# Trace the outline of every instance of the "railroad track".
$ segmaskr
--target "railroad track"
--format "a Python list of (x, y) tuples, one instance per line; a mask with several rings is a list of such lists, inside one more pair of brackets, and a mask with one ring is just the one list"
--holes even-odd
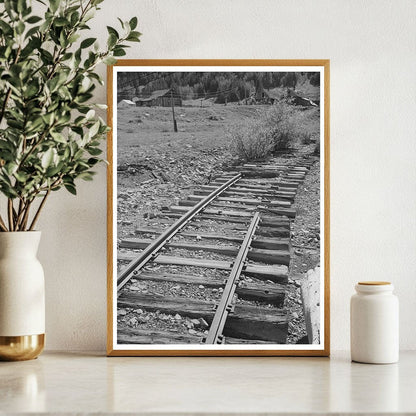
[[(139, 227), (136, 232), (137, 237), (124, 239), (119, 243), (118, 262), (128, 262), (117, 277), (117, 307), (140, 312), (155, 312), (164, 316), (184, 318), (196, 328), (188, 331), (134, 327), (119, 327), (117, 335), (119, 343), (136, 344), (167, 344), (171, 343), (214, 344), (285, 344), (288, 331), (288, 314), (283, 307), (291, 256), (290, 231), (292, 222), (297, 214), (293, 204), (299, 184), (304, 180), (313, 161), (303, 158), (290, 165), (281, 165), (270, 163), (244, 165), (218, 175), (208, 184), (197, 187), (188, 197), (165, 209), (158, 220), (158, 226)], [(198, 299), (175, 296), (152, 295), (133, 290), (136, 282), (158, 282), (162, 284), (176, 284), (209, 289), (217, 295), (215, 299)]]

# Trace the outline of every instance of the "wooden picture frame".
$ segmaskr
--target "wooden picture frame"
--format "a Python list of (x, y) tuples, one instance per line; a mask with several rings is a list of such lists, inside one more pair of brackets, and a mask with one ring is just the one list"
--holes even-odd
[[(107, 209), (108, 215), (107, 220), (108, 242), (108, 257), (107, 261), (108, 265), (107, 290), (108, 291), (107, 308), (107, 352), (108, 356), (329, 356), (330, 348), (330, 306), (329, 283), (330, 251), (330, 245), (329, 240), (330, 236), (329, 229), (330, 224), (329, 209), (330, 199), (329, 178), (330, 172), (329, 165), (330, 161), (329, 142), (329, 131), (330, 127), (329, 118), (329, 101), (330, 97), (329, 92), (330, 84), (329, 80), (330, 72), (330, 65), (329, 60), (218, 60), (213, 60), (120, 60), (116, 65), (108, 67), (107, 76), (107, 98), (108, 102), (107, 123), (112, 129), (108, 134), (108, 140), (107, 157), (109, 164), (107, 174)], [(151, 131), (156, 122), (151, 120), (153, 116), (155, 121), (158, 114), (163, 114), (159, 118), (167, 117), (166, 113), (171, 107), (163, 109), (162, 106), (166, 105), (173, 106), (172, 110), (175, 111), (175, 107), (178, 103), (174, 100), (178, 99), (183, 100), (185, 96), (183, 95), (185, 90), (190, 91), (186, 97), (194, 98), (198, 96), (198, 100), (201, 100), (201, 112), (204, 108), (204, 101), (211, 106), (212, 112), (217, 108), (223, 112), (225, 111), (234, 112), (237, 114), (241, 111), (254, 111), (255, 107), (262, 115), (266, 111), (273, 111), (281, 105), (283, 109), (289, 106), (293, 107), (293, 114), (297, 114), (300, 120), (305, 120), (309, 114), (315, 114), (313, 123), (319, 123), (318, 136), (311, 137), (305, 134), (296, 140), (300, 141), (305, 144), (300, 145), (299, 149), (309, 149), (312, 141), (318, 138), (321, 144), (315, 144), (315, 152), (320, 151), (320, 156), (313, 156), (313, 160), (308, 158), (309, 156), (302, 157), (293, 156), (294, 160), (286, 163), (283, 159), (279, 159), (280, 156), (276, 156), (270, 161), (263, 161), (261, 165), (256, 162), (251, 163), (242, 163), (238, 164), (231, 169), (232, 174), (225, 170), (219, 171), (207, 185), (194, 185), (203, 187), (203, 196), (193, 195), (194, 201), (189, 200), (190, 196), (184, 206), (177, 208), (180, 213), (169, 211), (163, 211), (160, 218), (164, 218), (163, 215), (171, 216), (163, 220), (167, 227), (167, 231), (162, 229), (154, 231), (156, 236), (151, 242), (149, 241), (147, 246), (140, 246), (137, 244), (143, 244), (144, 239), (137, 239), (132, 242), (133, 247), (142, 248), (142, 252), (137, 252), (133, 255), (127, 254), (117, 254), (117, 243), (118, 239), (117, 232), (117, 196), (116, 192), (117, 186), (117, 180), (125, 180), (118, 178), (117, 169), (121, 172), (125, 167), (117, 164), (117, 160), (123, 160), (124, 155), (129, 155), (137, 151), (136, 147), (140, 148), (135, 140), (140, 141), (140, 132), (140, 128), (145, 129), (151, 129), (146, 133), (147, 141), (152, 140), (152, 136)], [(174, 314), (172, 308), (176, 301), (181, 305), (183, 301), (184, 297), (180, 297), (180, 301), (177, 301), (178, 298), (169, 298), (164, 295), (160, 297), (154, 295), (150, 296), (147, 289), (140, 289), (140, 287), (146, 287), (148, 280), (141, 285), (140, 276), (153, 273), (159, 279), (163, 279), (156, 270), (161, 267), (166, 267), (158, 265), (153, 268), (153, 260), (160, 261), (160, 257), (156, 257), (160, 254), (152, 254), (150, 250), (146, 258), (146, 251), (153, 246), (157, 246), (157, 240), (163, 237), (164, 234), (168, 233), (169, 241), (171, 241), (171, 245), (169, 249), (164, 248), (161, 250), (170, 250), (174, 251), (176, 247), (183, 247), (175, 242), (173, 236), (178, 235), (186, 227), (182, 224), (178, 224), (177, 229), (170, 231), (181, 218), (185, 221), (184, 216), (191, 212), (193, 209), (198, 210), (199, 201), (205, 201), (206, 195), (210, 195), (215, 200), (219, 195), (211, 195), (224, 184), (224, 189), (217, 191), (223, 195), (228, 193), (235, 194), (240, 197), (241, 201), (234, 204), (239, 205), (239, 208), (235, 208), (239, 213), (240, 205), (247, 208), (248, 212), (261, 211), (259, 214), (254, 214), (240, 223), (247, 228), (246, 234), (239, 234), (239, 241), (242, 241), (241, 245), (233, 248), (233, 252), (238, 253), (229, 267), (225, 268), (227, 276), (234, 274), (234, 281), (230, 281), (231, 277), (227, 277), (223, 287), (222, 285), (216, 292), (212, 289), (208, 289), (202, 284), (198, 286), (203, 291), (202, 296), (207, 296), (208, 300), (211, 296), (217, 296), (218, 301), (216, 301), (217, 307), (211, 311), (206, 311), (208, 301), (188, 300), (189, 304), (180, 307), (180, 313)], [(278, 342), (268, 343), (265, 339), (264, 334), (259, 328), (269, 328), (267, 319), (271, 316), (271, 321), (270, 328), (278, 328), (275, 318), (280, 312), (276, 312), (273, 305), (266, 305), (271, 308), (269, 313), (262, 305), (258, 306), (253, 300), (253, 305), (250, 303), (247, 307), (245, 303), (241, 304), (237, 304), (236, 309), (240, 308), (241, 312), (236, 312), (234, 308), (235, 302), (239, 302), (238, 297), (246, 295), (239, 295), (235, 299), (235, 293), (245, 293), (250, 300), (249, 290), (256, 282), (251, 285), (244, 280), (244, 285), (248, 284), (247, 290), (239, 289), (238, 282), (239, 276), (244, 274), (248, 275), (248, 271), (251, 263), (247, 263), (247, 258), (249, 259), (257, 249), (249, 249), (252, 242), (250, 234), (250, 227), (252, 227), (253, 234), (260, 223), (259, 231), (263, 224), (267, 224), (267, 218), (265, 213), (276, 215), (276, 220), (288, 225), (284, 225), (289, 231), (288, 237), (284, 233), (288, 239), (298, 238), (303, 243), (298, 247), (293, 247), (293, 241), (289, 240), (288, 242), (283, 238), (281, 242), (283, 244), (287, 243), (291, 250), (290, 255), (291, 262), (298, 262), (298, 259), (293, 260), (298, 254), (300, 258), (307, 255), (303, 253), (306, 250), (307, 244), (303, 244), (304, 240), (300, 231), (295, 237), (293, 234), (293, 228), (295, 224), (289, 215), (296, 210), (291, 204), (293, 203), (297, 189), (299, 189), (299, 184), (308, 179), (308, 173), (313, 174), (318, 182), (318, 191), (319, 197), (311, 197), (310, 200), (314, 198), (315, 204), (317, 200), (319, 222), (319, 226), (315, 229), (316, 233), (315, 237), (311, 241), (315, 248), (317, 247), (318, 253), (311, 251), (311, 257), (319, 258), (320, 272), (316, 268), (314, 273), (310, 271), (308, 276), (305, 274), (307, 262), (303, 263), (306, 266), (299, 266), (301, 269), (299, 274), (291, 274), (293, 279), (290, 280), (290, 289), (286, 289), (294, 292), (296, 298), (301, 292), (301, 298), (304, 304), (301, 306), (300, 313), (293, 312), (288, 319), (292, 319), (295, 323), (302, 318), (296, 315), (306, 316), (304, 321), (307, 328), (307, 344), (280, 343)], [(231, 77), (235, 75), (236, 79), (243, 79), (243, 89), (245, 96), (243, 99), (240, 94), (237, 98), (232, 98), (228, 90), (219, 88), (216, 90), (218, 94), (206, 92), (202, 96), (203, 92), (196, 92), (199, 87), (197, 82), (191, 85), (191, 82), (185, 85), (185, 80), (182, 85), (174, 87), (171, 86), (167, 93), (162, 91), (156, 91), (157, 85), (164, 85), (175, 77), (180, 80), (185, 79), (187, 74), (191, 77), (191, 73), (195, 73), (197, 79), (200, 73), (207, 73), (207, 76), (215, 79), (221, 79), (217, 73), (228, 73), (225, 77), (225, 81), (233, 83), (226, 77)], [(127, 145), (120, 144), (120, 150), (122, 147), (123, 153), (123, 157), (118, 157), (118, 149), (117, 126), (126, 126), (129, 121), (132, 127), (131, 137), (127, 143), (133, 143), (131, 150), (125, 151)], [(295, 78), (294, 85), (301, 79), (305, 83), (301, 84), (306, 92), (309, 88), (314, 91), (318, 100), (314, 101), (307, 96), (307, 94), (303, 95), (295, 88), (291, 88), (288, 84), (289, 75)], [(256, 189), (258, 187), (257, 192), (263, 204), (263, 195), (265, 195), (267, 205), (266, 209), (255, 202), (256, 207), (254, 211), (248, 207), (248, 198), (243, 194), (251, 195)], [(184, 278), (181, 271), (173, 281), (179, 281), (178, 287), (193, 288), (197, 281), (195, 276), (195, 282), (191, 276), (189, 281)], [(117, 255), (121, 258), (130, 258), (134, 259), (124, 269), (124, 274), (121, 279), (119, 274), (117, 278)], [(178, 108), (176, 108), (176, 118), (180, 116), (185, 120), (189, 115), (197, 114), (197, 104), (193, 102), (194, 107), (180, 107), (181, 112), (178, 116)], [(158, 340), (164, 340), (165, 334), (172, 333), (164, 328), (170, 325), (170, 327), (178, 325), (179, 329), (173, 338), (174, 340), (171, 344), (169, 336), (167, 344), (163, 344)], [(204, 316), (198, 318), (203, 325), (201, 328), (195, 319), (198, 319), (193, 312), (186, 312), (190, 309), (199, 307), (200, 304), (204, 307)], [(179, 128), (179, 136), (174, 136), (165, 131), (166, 137), (176, 140), (176, 137), (181, 137), (185, 135), (184, 130), (185, 130), (184, 123), (180, 119)], [(219, 215), (230, 212), (224, 210), (223, 205), (229, 203), (233, 204), (235, 202), (231, 201), (219, 202), (216, 204), (222, 207), (217, 209), (211, 216)], [(141, 175), (140, 167), (131, 168), (129, 164), (130, 179), (134, 181), (136, 177)], [(273, 201), (269, 196), (270, 192), (281, 197), (280, 202), (276, 199), (278, 209), (273, 211), (270, 207)], [(161, 328), (152, 329), (146, 322), (147, 316), (151, 316), (151, 319), (154, 319), (157, 325), (166, 325)], [(252, 175), (252, 177), (258, 178), (259, 174), (263, 175), (263, 172), (265, 176), (269, 175), (275, 175), (268, 183), (266, 179), (254, 179), (251, 183), (249, 177), (243, 175)], [(214, 114), (212, 120), (207, 117), (204, 111), (204, 122), (208, 127), (214, 123), (218, 123)], [(133, 105), (130, 103), (125, 103), (127, 110), (120, 110), (121, 106), (121, 100), (125, 95), (128, 101), (134, 98)], [(234, 174), (243, 176), (243, 179), (235, 179), (244, 185), (236, 186), (227, 182), (234, 180)], [(225, 335), (226, 342), (235, 342), (235, 338), (239, 338), (237, 344), (219, 344), (220, 341), (224, 342), (224, 332), (233, 335), (229, 338)], [(192, 244), (197, 244), (201, 238), (197, 231), (193, 236)], [(193, 128), (198, 129), (196, 121), (191, 120), (187, 122), (190, 126), (190, 132)], [(200, 213), (205, 209), (205, 214), (196, 214), (203, 218), (208, 217), (209, 210), (202, 206)], [(241, 320), (243, 329), (239, 329), (240, 324), (236, 324), (231, 328), (230, 320), (236, 321)], [(127, 80), (122, 89), (120, 83), (120, 88), (117, 90), (117, 80)], [(248, 333), (249, 341), (243, 343), (243, 338), (240, 333), (244, 334)], [(263, 85), (266, 79), (270, 79), (271, 84), (269, 89)], [(125, 212), (129, 215), (137, 208), (127, 209), (123, 208)], [(277, 332), (275, 334), (274, 329), (270, 331), (273, 339), (278, 339)], [(147, 339), (152, 340), (157, 340), (157, 343), (150, 342), (145, 344), (140, 343)], [(134, 288), (131, 282), (132, 276), (136, 282), (139, 278), (139, 282), (134, 284), (139, 286)], [(228, 104), (228, 108), (222, 108), (216, 107), (221, 100), (221, 105)], [(285, 292), (287, 305), (291, 305), (291, 300), (287, 298), (289, 292)], [(143, 272), (143, 265), (151, 268), (149, 272)], [(289, 328), (289, 321), (285, 322), (284, 326), (282, 323), (282, 328)], [(258, 312), (261, 316), (259, 319), (255, 314), (251, 316), (252, 311)], [(117, 114), (124, 118), (117, 124)], [(152, 306), (155, 302), (155, 297), (160, 300), (157, 306)], [(136, 274), (135, 267), (139, 264), (140, 272)], [(182, 340), (189, 341), (192, 343), (186, 344), (176, 340)], [(133, 73), (138, 74), (133, 77), (132, 75), (117, 75), (121, 73), (124, 74), (129, 74)], [(146, 309), (140, 302), (140, 299), (150, 309)], [(211, 343), (205, 345), (204, 340), (210, 339)], [(167, 281), (165, 277), (175, 274), (169, 271), (164, 278)], [(194, 335), (200, 342), (192, 342)], [(163, 179), (155, 179), (158, 184), (163, 182)], [(244, 317), (250, 321), (250, 325), (246, 328), (247, 324)], [(220, 117), (220, 124), (222, 121), (224, 125), (228, 123), (227, 119), (223, 122)], [(319, 285), (317, 293), (314, 293), (317, 283)], [(304, 197), (305, 204), (308, 204), (309, 199)], [(128, 246), (128, 243), (120, 243), (123, 247)], [(132, 90), (129, 83), (135, 82)], [(155, 136), (159, 137), (162, 133), (158, 131)], [(164, 119), (160, 122), (168, 125), (166, 120)], [(180, 325), (175, 321), (176, 317), (180, 320)], [(314, 79), (312, 87), (312, 82), (313, 74), (317, 74)], [(132, 95), (132, 92), (134, 92), (135, 97), (129, 97), (128, 94)], [(117, 312), (117, 299), (120, 306)], [(176, 120), (172, 129), (177, 127)], [(138, 320), (138, 318), (144, 315), (143, 320)], [(257, 337), (260, 332), (260, 339), (252, 339)], [(226, 192), (223, 190), (227, 188), (232, 190)], [(161, 321), (166, 319), (169, 325)], [(237, 89), (230, 90), (237, 94)], [(236, 100), (228, 103), (227, 99)], [(283, 186), (286, 186), (288, 190), (286, 193)], [(144, 201), (138, 200), (139, 206)], [(281, 316), (288, 316), (284, 311)], [(238, 107), (239, 104), (247, 106), (245, 107)], [(313, 167), (318, 165), (318, 171)], [(273, 241), (279, 243), (279, 238)], [(276, 265), (273, 270), (277, 270), (278, 265)], [(273, 292), (274, 286), (269, 286), (273, 289), (269, 289)], [(272, 220), (272, 225), (275, 225), (273, 217)], [(271, 261), (275, 262), (276, 257), (274, 257)], [(171, 289), (170, 282), (166, 283)], [(128, 198), (130, 194), (122, 197)], [(136, 217), (131, 222), (136, 222)], [(209, 295), (204, 295), (206, 290)], [(306, 302), (310, 302), (309, 306), (306, 305)], [(280, 326), (276, 331), (281, 331)], [(159, 78), (154, 74), (160, 74)], [(252, 77), (248, 74), (256, 74)], [(255, 103), (247, 101), (251, 99)], [(136, 122), (135, 120), (136, 114), (138, 114)], [(175, 160), (173, 160), (173, 166), (175, 166)], [(253, 201), (257, 201), (256, 198), (252, 198)], [(274, 214), (279, 211), (282, 214)], [(175, 266), (180, 269), (183, 266)], [(134, 224), (133, 224), (131, 229), (134, 230)], [(133, 289), (138, 290), (137, 292), (133, 292)], [(166, 150), (161, 148), (160, 152)], [(252, 322), (259, 322), (259, 324), (255, 324)], [(276, 247), (281, 248), (277, 243)], [(121, 114), (125, 112), (125, 117)], [(143, 121), (143, 117), (148, 117)], [(314, 128), (318, 124), (313, 124)], [(286, 154), (282, 153), (282, 158)], [(263, 291), (268, 293), (268, 289)], [(214, 301), (209, 300), (209, 302), (214, 303)], [(276, 102), (278, 105), (273, 107)], [(216, 274), (213, 278), (217, 279)], [(246, 302), (245, 298), (241, 301)], [(190, 313), (189, 317), (185, 314)], [(120, 322), (118, 327), (117, 320)], [(255, 172), (253, 175), (249, 172)], [(233, 197), (227, 199), (233, 200)], [(263, 281), (266, 278), (262, 276)], [(272, 283), (278, 285), (275, 281)], [(315, 326), (318, 321), (318, 327)], [(193, 270), (192, 266), (188, 267)], [(291, 273), (289, 270), (286, 274)], [(218, 293), (221, 288), (222, 292)], [(315, 120), (319, 116), (318, 121)], [(160, 131), (164, 130), (160, 127)], [(224, 196), (223, 200), (227, 200)], [(140, 207), (136, 209), (140, 211)], [(119, 225), (122, 223), (120, 219)], [(148, 275), (146, 279), (150, 279)], [(215, 326), (212, 322), (216, 322)], [(126, 88), (126, 93), (123, 92)], [(243, 125), (243, 120), (240, 125)], [(192, 192), (189, 189), (189, 194)], [(133, 192), (133, 197), (136, 195)], [(298, 213), (300, 208), (297, 208)], [(219, 250), (222, 254), (222, 249)], [(315, 306), (311, 307), (312, 303)], [(308, 108), (311, 106), (315, 108)], [(279, 253), (277, 251), (272, 253)], [(154, 259), (149, 261), (147, 259)], [(226, 320), (231, 317), (229, 321)], [(186, 224), (190, 224), (188, 221)], [(190, 235), (193, 233), (187, 233)], [(322, 241), (322, 245), (319, 243)], [(254, 271), (257, 273), (257, 269)], [(299, 299), (296, 301), (299, 303)], [(119, 332), (117, 335), (117, 329)], [(152, 113), (149, 115), (145, 114)], [(288, 197), (288, 199), (283, 198)], [(217, 262), (223, 264), (219, 261)], [(123, 274), (123, 272), (118, 273)]]

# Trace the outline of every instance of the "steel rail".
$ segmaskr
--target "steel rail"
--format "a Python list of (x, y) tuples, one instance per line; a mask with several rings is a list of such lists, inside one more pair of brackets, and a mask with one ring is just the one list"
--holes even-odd
[(228, 315), (233, 309), (232, 303), (235, 291), (242, 271), (245, 266), (247, 256), (250, 246), (252, 240), (260, 219), (260, 215), (257, 211), (254, 215), (234, 263), (226, 284), (223, 294), (217, 308), (207, 336), (205, 340), (205, 344), (217, 344), (222, 343), (222, 332)]
[(130, 280), (134, 273), (142, 268), (151, 260), (155, 258), (157, 254), (170, 239), (177, 233), (191, 220), (216, 198), (218, 196), (241, 178), (241, 174), (237, 174), (221, 186), (216, 189), (181, 217), (170, 227), (163, 233), (123, 269), (119, 274), (117, 278), (117, 290), (119, 290)]

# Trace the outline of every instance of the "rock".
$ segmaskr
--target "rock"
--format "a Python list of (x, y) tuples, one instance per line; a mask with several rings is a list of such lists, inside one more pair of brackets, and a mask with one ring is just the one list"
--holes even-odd
[(141, 323), (145, 323), (149, 321), (151, 318), (149, 316), (145, 316), (141, 315), (137, 317), (136, 320)]
[(219, 288), (218, 290), (221, 294), (224, 290), (223, 288)]
[(117, 315), (120, 316), (124, 316), (128, 313), (127, 312), (125, 309), (121, 309), (117, 311)]
[(174, 316), (175, 320), (181, 320), (182, 319), (181, 315), (177, 314)]
[(194, 325), (191, 321), (187, 321), (186, 320), (185, 325), (188, 329), (190, 329), (194, 327)]
[(195, 326), (199, 326), (201, 324), (199, 320), (197, 319), (191, 319), (192, 324)]
[(181, 287), (178, 285), (174, 286), (173, 285), (172, 290), (180, 290)]
[(135, 309), (133, 312), (138, 314), (142, 314), (143, 312), (143, 310), (141, 309)]
[(193, 335), (197, 335), (199, 333), (193, 329), (190, 329), (188, 330), (189, 334)]
[(299, 316), (298, 313), (294, 312), (293, 311), (292, 316), (295, 320), (296, 319), (300, 317)]
[(135, 327), (137, 326), (139, 322), (137, 318), (135, 317), (133, 317), (126, 323), (130, 326)]
[(206, 286), (200, 285), (199, 284), (199, 289), (204, 289), (205, 287)]
[(213, 288), (212, 291), (213, 293), (217, 293), (218, 291), (218, 289), (217, 288)]
[(203, 328), (208, 328), (209, 326), (209, 325), (205, 320), (204, 318), (199, 318), (200, 326)]

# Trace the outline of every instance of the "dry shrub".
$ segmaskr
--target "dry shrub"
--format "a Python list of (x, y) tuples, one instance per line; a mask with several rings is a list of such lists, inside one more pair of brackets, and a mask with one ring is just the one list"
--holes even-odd
[(282, 102), (259, 112), (257, 116), (234, 125), (227, 131), (230, 138), (230, 149), (232, 154), (246, 161), (259, 159), (263, 159), (275, 151), (291, 149), (296, 139), (296, 132), (295, 125), (292, 120), (293, 114), (298, 111), (294, 107)]
[(283, 102), (274, 105), (261, 115), (259, 122), (267, 131), (267, 135), (272, 139), (274, 146), (273, 151), (282, 151), (287, 150), (293, 147), (297, 139), (296, 125), (294, 122), (294, 116), (298, 111), (296, 108)]
[(259, 123), (257, 119), (248, 119), (237, 125), (232, 126), (228, 131), (228, 135), (231, 139), (230, 146), (231, 153), (246, 161), (259, 159), (263, 159), (273, 151), (274, 147), (274, 143), (272, 139), (268, 134), (267, 130)]
[(286, 151), (293, 148), (298, 144), (307, 145), (319, 140), (319, 108), (304, 109), (290, 105), (284, 102), (280, 102), (258, 113), (257, 117), (249, 119), (233, 126), (228, 131), (228, 135), (231, 139), (230, 149), (233, 154), (246, 161), (259, 159), (263, 159), (274, 152), (282, 151)]

